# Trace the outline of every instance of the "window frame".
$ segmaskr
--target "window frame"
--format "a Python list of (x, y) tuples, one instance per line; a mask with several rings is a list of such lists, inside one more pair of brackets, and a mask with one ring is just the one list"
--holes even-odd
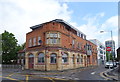
[(32, 47), (32, 39), (30, 37), (29, 42), (29, 47)]
[(41, 37), (39, 36), (38, 35), (38, 45), (42, 45), (41, 44), (39, 41), (40, 39), (41, 41)]
[(36, 37), (34, 37), (33, 40), (33, 46), (36, 46)]
[(80, 63), (80, 55), (78, 54), (76, 58), (77, 58), (77, 63)]
[[(50, 54), (50, 64), (56, 64), (57, 62), (57, 55), (55, 53), (51, 53), (53, 54)], [(53, 59), (53, 60), (52, 61), (52, 59)]]
[(56, 44), (60, 44), (60, 33), (58, 32), (47, 32), (46, 35), (46, 44), (51, 45)]
[[(45, 54), (42, 52), (41, 51), (38, 55), (38, 64), (44, 64), (45, 62)], [(40, 59), (40, 63), (39, 61)], [(42, 55), (42, 56), (41, 57), (41, 55)]]
[(69, 54), (65, 53), (63, 54), (62, 55), (62, 62), (63, 64), (68, 63), (68, 55)]

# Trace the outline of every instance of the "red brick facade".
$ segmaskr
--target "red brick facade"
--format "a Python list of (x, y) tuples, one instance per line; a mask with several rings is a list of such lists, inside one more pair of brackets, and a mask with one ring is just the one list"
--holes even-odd
[[(50, 54), (46, 55), (48, 54), (45, 52), (50, 52), (50, 51), (54, 53), (55, 51), (56, 55), (58, 51), (58, 53), (57, 58), (61, 58), (60, 51), (61, 53), (63, 49), (65, 53), (69, 52), (70, 54), (72, 53), (76, 53), (74, 54), (75, 56), (75, 62), (77, 62), (76, 55), (80, 53), (81, 54), (85, 55), (84, 60), (83, 64), (84, 63), (83, 67), (84, 66), (95, 65), (97, 64), (97, 53), (96, 48), (97, 46), (90, 42), (91, 41), (86, 40), (86, 36), (82, 33), (81, 32), (80, 38), (77, 33), (78, 30), (75, 29), (69, 25), (63, 22), (53, 21), (49, 21), (51, 22), (47, 22), (36, 26), (31, 27), (32, 31), (26, 34), (26, 58), (28, 58), (28, 54), (33, 53), (31, 52), (37, 51), (37, 53), (41, 52), (43, 51), (45, 55), (45, 59), (46, 57), (49, 58), (50, 56)], [(52, 36), (52, 34), (57, 34), (57, 39), (56, 37), (53, 41), (53, 38), (48, 38)], [(29, 69), (28, 62), (29, 59), (25, 59), (27, 60), (26, 63), (26, 69)], [(89, 47), (90, 45), (89, 49), (90, 48), (89, 50), (92, 50), (90, 55), (89, 51), (87, 54), (88, 45)], [(42, 68), (45, 68), (45, 69), (41, 69), (39, 70), (44, 70), (46, 69), (47, 66), (46, 65), (48, 64), (45, 64), (46, 67), (42, 66), (44, 67)], [(58, 68), (58, 69), (56, 67), (56, 71), (57, 70), (62, 70), (62, 68)], [(40, 41), (42, 42), (39, 42), (38, 37), (40, 37)], [(80, 66), (75, 65), (77, 66), (74, 68), (80, 67), (82, 66)], [(69, 66), (67, 67), (65, 68), (68, 69), (71, 67)], [(32, 67), (34, 68), (32, 69), (37, 69), (37, 67)], [(70, 64), (70, 60), (69, 59), (68, 64)], [(51, 41), (53, 42), (54, 41), (53, 45), (52, 43), (51, 45)], [(34, 61), (38, 62), (35, 59), (34, 57)], [(61, 63), (57, 65), (59, 67), (58, 65), (62, 65)], [(45, 63), (48, 63), (46, 60)], [(49, 67), (48, 70), (51, 70)], [(57, 61), (60, 62), (62, 61)], [(31, 38), (31, 42), (30, 40)], [(35, 62), (34, 65), (35, 66)]]

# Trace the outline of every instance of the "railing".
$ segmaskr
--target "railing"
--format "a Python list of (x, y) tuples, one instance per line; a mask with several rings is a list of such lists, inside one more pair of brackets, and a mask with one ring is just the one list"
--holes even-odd
[(23, 68), (22, 67), (21, 65), (5, 65), (5, 64), (0, 67), (5, 68), (17, 68), (15, 69), (19, 68)]

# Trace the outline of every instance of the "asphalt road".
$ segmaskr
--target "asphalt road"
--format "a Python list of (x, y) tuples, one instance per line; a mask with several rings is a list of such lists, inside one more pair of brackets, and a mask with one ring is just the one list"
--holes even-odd
[(75, 78), (79, 78), (79, 80), (106, 80), (100, 76), (100, 73), (107, 70), (107, 69), (103, 67), (105, 66), (98, 66), (100, 67), (91, 68), (87, 69), (84, 71), (77, 72), (74, 76)]
[(106, 69), (102, 64), (101, 66), (89, 67), (76, 69), (72, 70), (60, 71), (53, 71), (45, 72), (41, 71), (27, 70), (22, 71), (21, 69), (16, 69), (6, 68), (2, 70), (2, 77), (0, 74), (0, 78), (2, 78), (4, 80), (8, 80), (12, 81), (11, 80), (16, 82), (17, 81), (25, 81), (25, 82), (29, 81), (33, 81), (33, 80), (41, 82), (45, 81), (48, 82), (56, 82), (56, 81), (58, 82), (58, 80), (62, 80), (62, 82), (75, 82), (81, 80), (105, 80), (105, 78), (104, 78), (99, 74), (102, 72), (107, 70), (109, 69)]

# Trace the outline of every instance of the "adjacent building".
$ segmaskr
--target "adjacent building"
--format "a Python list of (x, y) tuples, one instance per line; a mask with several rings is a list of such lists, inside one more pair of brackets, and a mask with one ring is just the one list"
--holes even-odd
[(30, 27), (32, 30), (32, 31), (26, 34), (26, 42), (25, 59), (25, 69), (45, 70), (47, 71), (50, 70), (59, 70), (72, 69), (80, 67), (90, 66), (93, 65), (97, 65), (97, 46), (91, 42), (87, 40), (86, 39), (86, 35), (69, 24), (63, 20), (59, 19), (57, 19), (37, 25)]
[(96, 39), (90, 39), (90, 41), (96, 45), (97, 45), (97, 55), (98, 65), (104, 64), (106, 61), (106, 49), (104, 44), (98, 40)]
[(18, 55), (17, 58), (18, 56), (17, 63), (17, 64), (21, 65), (25, 65), (25, 49), (18, 51)]
[(105, 52), (112, 53), (113, 57), (115, 58), (116, 57), (115, 54), (115, 41), (113, 40), (109, 40), (105, 41), (105, 46), (107, 47), (111, 47), (111, 51), (107, 51)]
[(120, 47), (116, 50), (117, 52), (117, 57), (119, 60), (120, 62)]

